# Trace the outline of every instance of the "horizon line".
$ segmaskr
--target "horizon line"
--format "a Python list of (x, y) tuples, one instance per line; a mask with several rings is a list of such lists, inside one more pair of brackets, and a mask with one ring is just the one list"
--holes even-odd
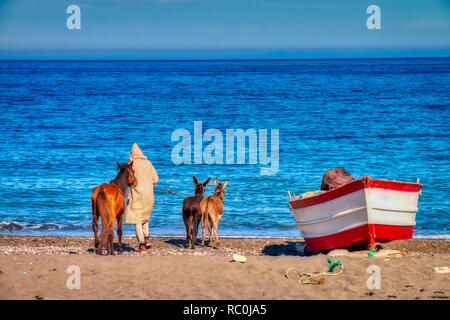
[(88, 58), (84, 59), (40, 59), (32, 58), (28, 59), (20, 58), (21, 59), (10, 58), (4, 59), (0, 57), (0, 62), (215, 62), (238, 61), (328, 61), (351, 60), (396, 60), (409, 59), (413, 60), (426, 59), (428, 60), (433, 59), (450, 59), (450, 56), (438, 56), (434, 57), (383, 57), (351, 58), (244, 58), (212, 59), (106, 59), (92, 59)]

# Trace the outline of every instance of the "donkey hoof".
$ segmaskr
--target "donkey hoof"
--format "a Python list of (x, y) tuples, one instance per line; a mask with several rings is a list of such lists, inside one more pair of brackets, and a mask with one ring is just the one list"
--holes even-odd
[(97, 255), (104, 256), (108, 255), (108, 252), (106, 250), (102, 250), (102, 251), (97, 250), (96, 253)]

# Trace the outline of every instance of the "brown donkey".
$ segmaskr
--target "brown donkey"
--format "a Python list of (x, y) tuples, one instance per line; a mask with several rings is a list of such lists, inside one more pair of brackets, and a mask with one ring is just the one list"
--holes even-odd
[[(107, 251), (109, 254), (114, 255), (114, 248), (113, 246), (115, 221), (117, 218), (118, 250), (120, 254), (122, 251), (122, 229), (123, 213), (125, 209), (125, 200), (124, 196), (129, 186), (134, 186), (138, 183), (131, 164), (121, 164), (117, 163), (120, 170), (115, 179), (111, 180), (109, 184), (104, 183), (94, 188), (92, 195), (93, 229), (95, 238), (94, 242), (97, 254), (102, 255)], [(97, 237), (98, 225), (98, 220), (100, 216), (102, 224), (100, 239)]]
[[(203, 231), (202, 238), (202, 245), (204, 245), (205, 235), (205, 224), (208, 230), (210, 236), (209, 241), (209, 246), (213, 243), (219, 245), (217, 233), (218, 224), (223, 214), (223, 205), (225, 193), (225, 189), (229, 182), (229, 179), (224, 183), (219, 183), (217, 177), (214, 181), (215, 185), (215, 191), (213, 196), (209, 196), (202, 200), (200, 204), (202, 215), (202, 227)], [(209, 225), (209, 224), (211, 224), (211, 230)]]
[(195, 186), (195, 196), (187, 197), (183, 202), (183, 207), (182, 212), (184, 223), (185, 223), (187, 236), (186, 237), (186, 247), (189, 248), (189, 241), (191, 241), (191, 246), (194, 250), (198, 231), (198, 227), (201, 217), (200, 203), (204, 196), (205, 189), (211, 178), (209, 178), (203, 183), (199, 184), (196, 177), (193, 175), (193, 179)]

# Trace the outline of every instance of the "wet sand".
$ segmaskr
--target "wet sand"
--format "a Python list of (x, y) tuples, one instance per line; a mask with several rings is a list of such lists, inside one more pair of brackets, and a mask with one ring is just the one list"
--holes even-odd
[[(294, 245), (302, 239), (222, 238), (220, 248), (197, 246), (195, 250), (184, 248), (184, 239), (180, 237), (152, 237), (152, 249), (141, 254), (135, 251), (136, 241), (133, 237), (124, 237), (124, 254), (112, 256), (98, 256), (94, 254), (92, 237), (22, 236), (0, 235), (0, 299), (232, 299), (413, 299), (448, 300), (450, 292), (450, 273), (435, 273), (434, 267), (450, 267), (450, 240), (401, 240), (381, 245), (380, 253), (392, 253), (375, 257), (369, 257), (366, 250), (355, 248), (349, 251), (335, 251), (316, 254), (299, 254)], [(290, 280), (286, 276), (286, 270), (293, 267), (302, 272), (325, 272), (328, 268), (328, 254), (334, 261), (339, 259), (344, 266), (344, 271), (338, 276), (314, 276), (311, 284), (297, 283), (298, 277), (295, 271), (289, 272)], [(66, 271), (71, 264), (80, 267), (80, 289), (68, 289), (66, 282), (71, 275)], [(371, 264), (380, 268), (380, 289), (368, 288), (367, 281), (372, 275), (366, 271)], [(245, 255), (247, 259), (246, 263), (233, 262), (233, 254)]]

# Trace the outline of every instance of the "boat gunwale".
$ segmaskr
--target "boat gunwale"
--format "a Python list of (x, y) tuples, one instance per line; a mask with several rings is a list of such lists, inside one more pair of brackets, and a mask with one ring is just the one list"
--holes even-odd
[(301, 199), (293, 199), (289, 201), (289, 205), (292, 210), (311, 206), (322, 203), (327, 202), (346, 195), (362, 189), (371, 188), (375, 188), (406, 192), (420, 192), (423, 185), (419, 183), (414, 183), (401, 181), (380, 179), (373, 179), (370, 177), (363, 177), (363, 178), (356, 180), (336, 188), (314, 196)]

